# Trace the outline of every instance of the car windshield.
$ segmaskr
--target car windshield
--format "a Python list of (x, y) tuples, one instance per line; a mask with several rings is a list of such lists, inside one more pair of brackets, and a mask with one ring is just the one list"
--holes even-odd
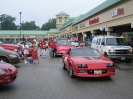
[(75, 56), (100, 56), (101, 55), (97, 50), (93, 49), (74, 49), (73, 51), (72, 49), (72, 54), (70, 55)]
[(71, 46), (71, 43), (68, 41), (67, 41), (61, 40), (63, 41), (58, 41), (57, 44), (57, 46)]
[(106, 45), (127, 45), (127, 43), (125, 39), (123, 38), (106, 38)]

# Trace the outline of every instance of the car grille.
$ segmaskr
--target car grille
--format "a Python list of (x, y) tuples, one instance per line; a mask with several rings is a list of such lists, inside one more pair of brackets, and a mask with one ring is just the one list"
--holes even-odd
[(130, 52), (127, 50), (115, 50), (115, 54), (128, 54)]
[[(88, 70), (88, 74), (94, 74), (94, 70)], [(102, 70), (102, 74), (106, 74), (107, 72), (107, 70)]]

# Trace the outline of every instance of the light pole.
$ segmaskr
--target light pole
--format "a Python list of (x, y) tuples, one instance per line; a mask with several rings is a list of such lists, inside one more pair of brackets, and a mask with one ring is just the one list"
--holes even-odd
[(21, 40), (21, 11), (20, 13), (20, 42)]

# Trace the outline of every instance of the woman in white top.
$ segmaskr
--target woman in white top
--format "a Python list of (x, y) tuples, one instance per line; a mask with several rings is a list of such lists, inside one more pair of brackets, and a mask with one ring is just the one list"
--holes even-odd
[(23, 48), (24, 50), (24, 63), (28, 63), (27, 60), (27, 56), (29, 53), (28, 49), (29, 47), (27, 44), (27, 42), (24, 42)]
[(79, 46), (77, 45), (79, 45), (77, 41), (73, 42), (72, 41), (71, 45), (77, 47)]

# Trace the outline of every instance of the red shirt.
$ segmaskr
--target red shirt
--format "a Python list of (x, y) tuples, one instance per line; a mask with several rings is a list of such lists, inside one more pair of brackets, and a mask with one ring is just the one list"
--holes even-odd
[(46, 47), (46, 42), (45, 41), (41, 41), (40, 44), (41, 49), (45, 49)]
[(56, 44), (57, 43), (53, 42), (52, 48), (56, 48)]
[(53, 42), (54, 41), (49, 41), (48, 44), (48, 46), (52, 48)]

